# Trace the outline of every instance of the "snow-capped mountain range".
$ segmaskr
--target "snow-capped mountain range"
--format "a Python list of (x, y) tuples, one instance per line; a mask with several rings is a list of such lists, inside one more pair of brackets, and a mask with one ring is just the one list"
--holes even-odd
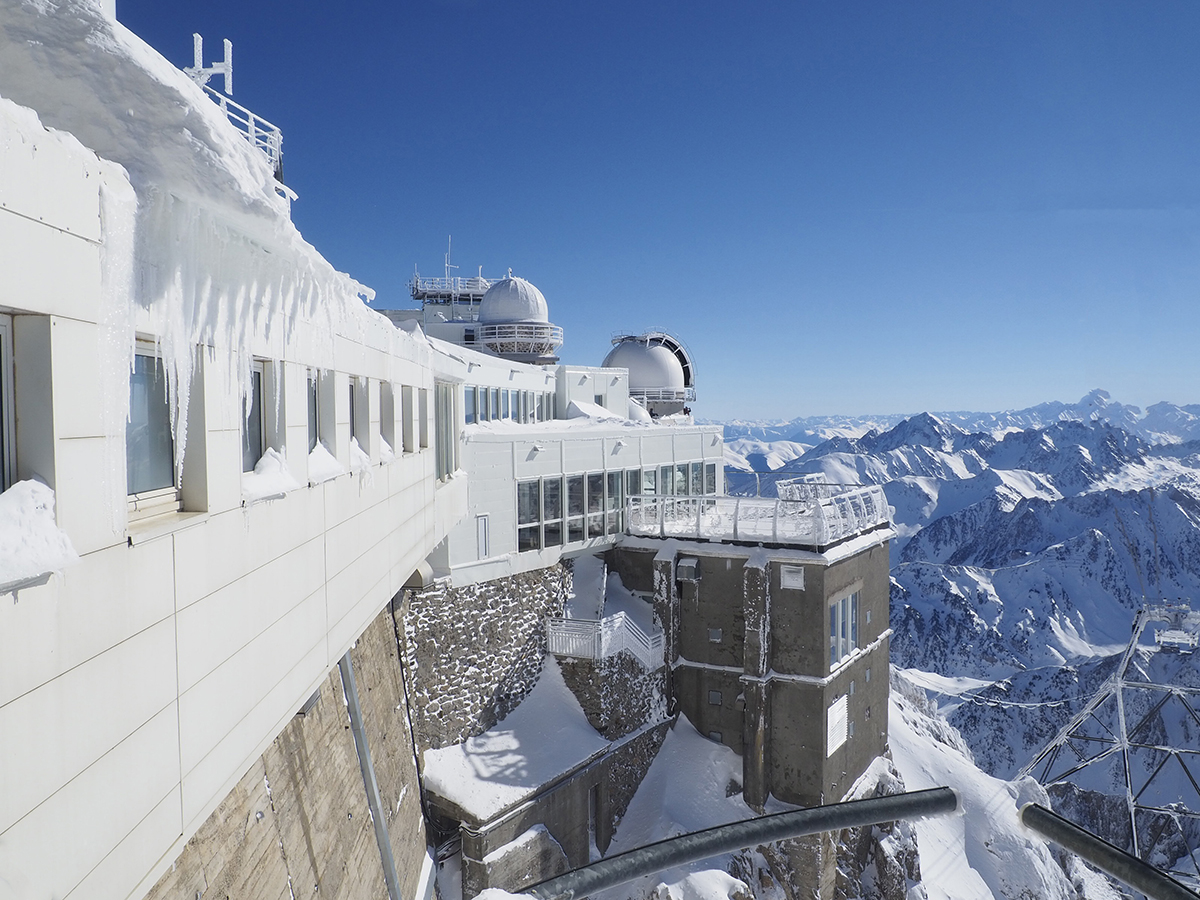
[[(958, 411), (935, 412), (936, 419), (971, 433), (982, 432), (1001, 438), (1007, 432), (1041, 428), (1065, 421), (1089, 422), (1103, 421), (1154, 444), (1177, 443), (1200, 440), (1200, 403), (1182, 406), (1163, 401), (1144, 409), (1113, 400), (1107, 391), (1096, 388), (1075, 404), (1053, 401), (1022, 409), (995, 413)], [(746, 457), (769, 452), (781, 453), (780, 464), (831, 438), (840, 437), (860, 437), (872, 431), (883, 433), (909, 418), (913, 414), (885, 414), (862, 416), (821, 416), (803, 417), (783, 422), (754, 422), (737, 420), (723, 423), (727, 447), (732, 455)], [(802, 448), (788, 456), (790, 444)]]
[[(922, 684), (961, 733), (981, 769), (997, 778), (1009, 779), (1043, 747), (1109, 676), (1127, 643), (1135, 613), (1145, 602), (1182, 599), (1200, 608), (1200, 407), (1160, 403), (1143, 412), (1096, 390), (1076, 404), (1048, 403), (1015, 412), (795, 420), (783, 425), (727, 424), (726, 480), (731, 493), (774, 495), (778, 480), (805, 475), (828, 482), (880, 484), (887, 495), (898, 535), (892, 546), (892, 661)], [(1137, 670), (1173, 683), (1198, 684), (1196, 655), (1155, 653), (1152, 641), (1134, 659)], [(1125, 798), (1107, 774), (1090, 772), (1079, 793), (1060, 800), (1100, 828), (1106, 793)], [(1200, 725), (1193, 712), (1164, 708), (1151, 713), (1146, 728), (1196, 749)], [(1200, 798), (1180, 773), (1178, 802), (1168, 779), (1161, 802), (1200, 806)], [(1160, 847), (1161, 866), (1186, 845)], [(1157, 766), (1162, 760), (1153, 755), (1137, 765)], [(1194, 849), (1200, 839), (1191, 829), (1188, 842)], [(1146, 713), (1133, 700), (1130, 715)]]

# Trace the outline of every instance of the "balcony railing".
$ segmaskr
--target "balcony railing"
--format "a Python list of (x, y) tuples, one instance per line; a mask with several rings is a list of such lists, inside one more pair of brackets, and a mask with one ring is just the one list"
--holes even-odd
[(217, 104), (233, 124), (246, 138), (252, 145), (260, 149), (268, 156), (277, 179), (282, 181), (282, 132), (277, 126), (260, 117), (223, 94), (204, 84), (203, 88)]
[(655, 671), (663, 665), (663, 634), (658, 628), (648, 635), (623, 611), (599, 620), (551, 618), (547, 620), (548, 651), (558, 656), (586, 659), (599, 659), (611, 657), (623, 650), (629, 651), (647, 671)]
[(814, 496), (801, 499), (767, 499), (724, 496), (634, 496), (627, 499), (627, 532), (632, 535), (722, 541), (765, 542), (820, 547), (890, 524), (890, 512), (883, 490), (877, 486), (855, 487), (819, 485), (830, 496)]
[(551, 354), (563, 344), (563, 331), (561, 327), (547, 324), (527, 323), (486, 324), (477, 329), (476, 340), (495, 352), (502, 354), (509, 353), (526, 353), (544, 355)]
[(695, 388), (683, 388), (675, 390), (670, 389), (650, 390), (630, 389), (629, 396), (642, 401), (651, 402), (695, 401), (696, 397)]

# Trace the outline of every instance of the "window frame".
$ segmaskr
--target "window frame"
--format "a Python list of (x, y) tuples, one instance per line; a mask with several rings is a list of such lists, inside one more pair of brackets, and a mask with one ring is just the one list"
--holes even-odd
[(130, 371), (130, 418), (126, 424), (127, 513), (129, 523), (154, 516), (182, 512), (182, 490), (180, 474), (175, 455), (175, 437), (173, 433), (169, 433), (171, 484), (133, 492), (128, 491), (130, 450), (129, 441), (129, 428), (132, 423), (133, 385), (138, 357), (153, 360), (155, 370), (161, 373), (164, 393), (163, 402), (166, 408), (169, 431), (171, 417), (170, 400), (167, 390), (167, 383), (165, 367), (154, 343), (148, 339), (138, 338), (135, 342), (133, 364)]
[[(266, 364), (264, 360), (256, 359), (252, 363), (250, 377), (248, 410), (245, 399), (243, 403), (243, 416), (241, 422), (242, 454), (242, 474), (252, 473), (268, 447), (265, 410), (267, 382)], [(257, 453), (249, 467), (245, 467), (250, 455), (255, 449), (250, 444), (249, 426), (257, 414), (258, 438)], [(257, 399), (257, 411), (255, 409), (255, 399)]]
[(12, 316), (7, 314), (0, 314), (0, 493), (16, 482), (15, 403), (12, 328)]
[(858, 621), (861, 605), (861, 585), (857, 585), (841, 592), (829, 602), (829, 649), (830, 671), (835, 670), (860, 647), (860, 630)]

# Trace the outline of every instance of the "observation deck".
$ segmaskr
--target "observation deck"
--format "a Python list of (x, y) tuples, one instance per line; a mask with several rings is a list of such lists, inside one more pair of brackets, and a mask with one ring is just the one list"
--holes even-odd
[[(678, 496), (641, 495), (628, 497), (626, 528), (629, 535), (712, 541), (744, 542), (797, 545), (807, 548), (824, 548), (852, 537), (891, 526), (889, 506), (880, 486), (848, 486), (791, 482), (781, 484), (779, 499), (734, 497), (726, 495)], [(784, 496), (785, 484), (791, 496)]]

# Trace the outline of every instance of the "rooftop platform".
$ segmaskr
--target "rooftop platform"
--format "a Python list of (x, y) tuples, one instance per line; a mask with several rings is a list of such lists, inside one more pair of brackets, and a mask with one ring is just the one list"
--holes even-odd
[(626, 532), (633, 536), (787, 545), (821, 549), (862, 534), (891, 527), (889, 507), (882, 487), (792, 483), (788, 487), (790, 496), (774, 499), (727, 496), (667, 496), (641, 495), (628, 498)]

